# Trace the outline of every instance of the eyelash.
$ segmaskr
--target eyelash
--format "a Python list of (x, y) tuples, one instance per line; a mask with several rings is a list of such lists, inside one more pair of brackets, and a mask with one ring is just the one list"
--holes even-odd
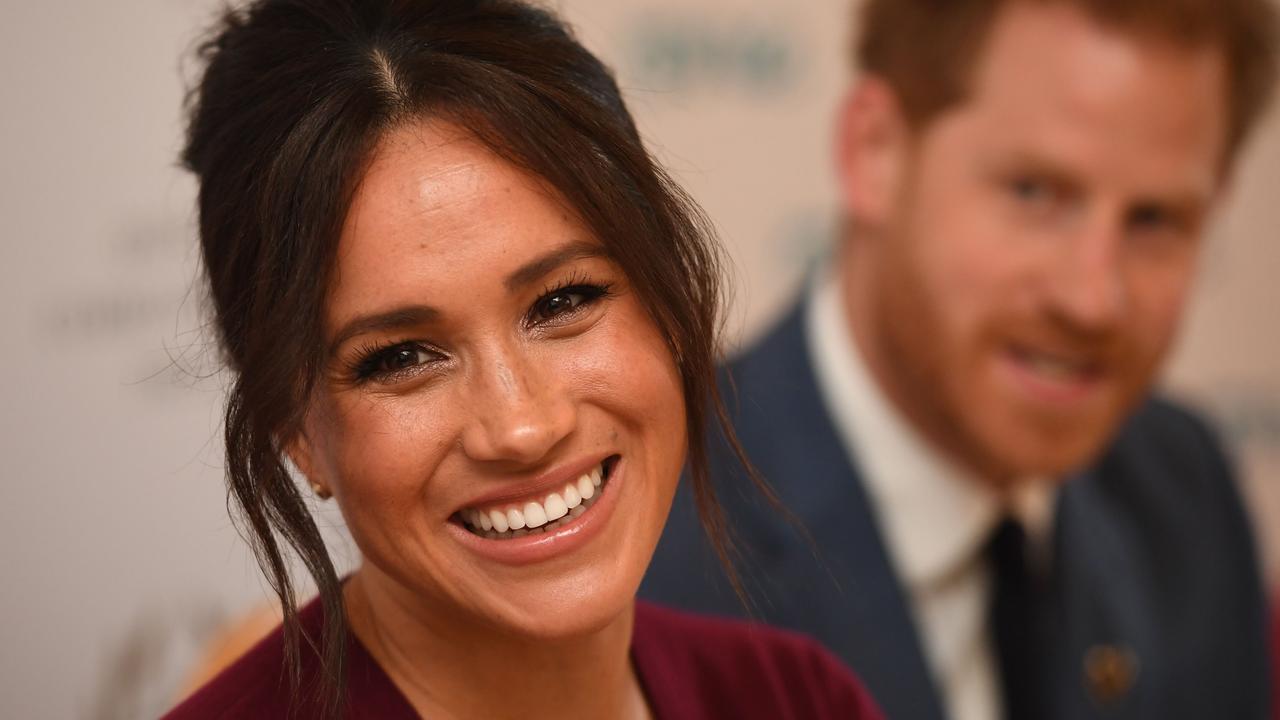
[[(590, 305), (603, 298), (612, 297), (612, 283), (594, 283), (588, 276), (575, 274), (555, 286), (548, 286), (534, 302), (524, 318), (525, 325), (530, 328), (566, 322)], [(404, 351), (421, 352), (442, 358), (444, 353), (420, 340), (384, 343), (369, 343), (358, 348), (352, 361), (348, 363), (348, 372), (356, 384), (374, 381), (392, 384), (402, 377), (419, 373), (430, 361), (402, 368), (387, 370), (379, 366)], [(579, 295), (583, 298), (575, 305), (562, 312), (540, 321), (537, 317), (539, 309), (550, 299), (562, 295)]]
[[(593, 282), (588, 275), (575, 273), (565, 280), (553, 286), (547, 286), (534, 302), (525, 318), (526, 325), (532, 327), (542, 324), (564, 321), (555, 318), (567, 319), (575, 316), (578, 312), (599, 300), (613, 296), (613, 284), (607, 282), (599, 283)], [(540, 321), (535, 318), (535, 314), (542, 305), (552, 298), (563, 295), (581, 295), (582, 299), (580, 303), (557, 315), (553, 318)]]
[(402, 374), (413, 374), (420, 371), (426, 363), (422, 363), (398, 369), (383, 369), (381, 365), (399, 353), (406, 351), (427, 353), (432, 355), (443, 356), (439, 351), (418, 341), (405, 341), (385, 344), (369, 343), (360, 347), (355, 354), (355, 359), (348, 364), (349, 374), (357, 385), (372, 380), (388, 383), (395, 382)]

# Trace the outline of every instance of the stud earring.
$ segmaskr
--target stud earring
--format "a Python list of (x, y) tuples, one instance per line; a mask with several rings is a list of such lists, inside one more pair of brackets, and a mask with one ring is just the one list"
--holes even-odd
[(320, 500), (327, 500), (332, 497), (332, 493), (320, 483), (313, 482), (311, 485), (313, 492)]

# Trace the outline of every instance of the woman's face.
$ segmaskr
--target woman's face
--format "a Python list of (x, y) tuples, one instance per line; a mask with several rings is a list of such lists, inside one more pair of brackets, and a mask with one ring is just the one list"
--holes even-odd
[(600, 628), (628, 609), (665, 521), (686, 451), (685, 410), (679, 375), (664, 340), (618, 266), (605, 257), (602, 245), (546, 185), (502, 160), (452, 125), (425, 121), (391, 132), (381, 142), (353, 201), (339, 244), (335, 278), (326, 310), (327, 371), (293, 455), (310, 479), (331, 488), (366, 563), (359, 573), (365, 591), (443, 622), (481, 623), (498, 630), (540, 637), (566, 636)]

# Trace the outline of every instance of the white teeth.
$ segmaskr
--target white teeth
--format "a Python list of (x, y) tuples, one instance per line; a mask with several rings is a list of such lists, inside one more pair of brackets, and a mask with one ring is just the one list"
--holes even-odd
[(576, 483), (569, 483), (562, 492), (563, 498), (567, 508), (571, 510), (581, 504), (582, 500), (581, 496), (576, 487)]
[(511, 508), (506, 511), (508, 528), (511, 530), (520, 530), (526, 526), (526, 522), (523, 514), (521, 510), (517, 508)]
[(506, 514), (498, 510), (491, 510), (488, 514), (494, 530), (498, 532), (504, 532), (508, 530), (509, 526)]
[(603, 482), (603, 467), (599, 465), (592, 470), (567, 483), (561, 491), (550, 493), (542, 502), (530, 501), (519, 507), (497, 508), (485, 510), (473, 508), (460, 511), (461, 518), (475, 533), (487, 538), (521, 537), (530, 533), (549, 531), (566, 523), (582, 514), (590, 504), (590, 500), (598, 494)]
[(529, 502), (524, 506), (523, 511), (526, 526), (529, 528), (535, 528), (540, 527), (548, 522), (547, 516), (542, 505), (534, 502)]
[(546, 497), (544, 503), (545, 513), (548, 521), (553, 522), (565, 516), (568, 512), (568, 508), (566, 503), (560, 495), (556, 493), (552, 493)]

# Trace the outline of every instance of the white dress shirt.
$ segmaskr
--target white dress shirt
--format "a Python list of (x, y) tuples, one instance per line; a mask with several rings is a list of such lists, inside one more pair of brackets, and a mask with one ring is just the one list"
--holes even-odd
[(997, 720), (1002, 714), (996, 658), (987, 619), (992, 579), (982, 552), (1002, 517), (1011, 514), (1020, 519), (1033, 543), (1047, 538), (1055, 489), (1048, 482), (1019, 482), (1012, 498), (967, 473), (929, 444), (889, 401), (871, 375), (849, 329), (837, 271), (812, 284), (805, 320), (808, 347), (819, 389), (839, 437), (864, 482), (892, 563), (906, 592), (923, 649), (947, 713), (952, 720)]

